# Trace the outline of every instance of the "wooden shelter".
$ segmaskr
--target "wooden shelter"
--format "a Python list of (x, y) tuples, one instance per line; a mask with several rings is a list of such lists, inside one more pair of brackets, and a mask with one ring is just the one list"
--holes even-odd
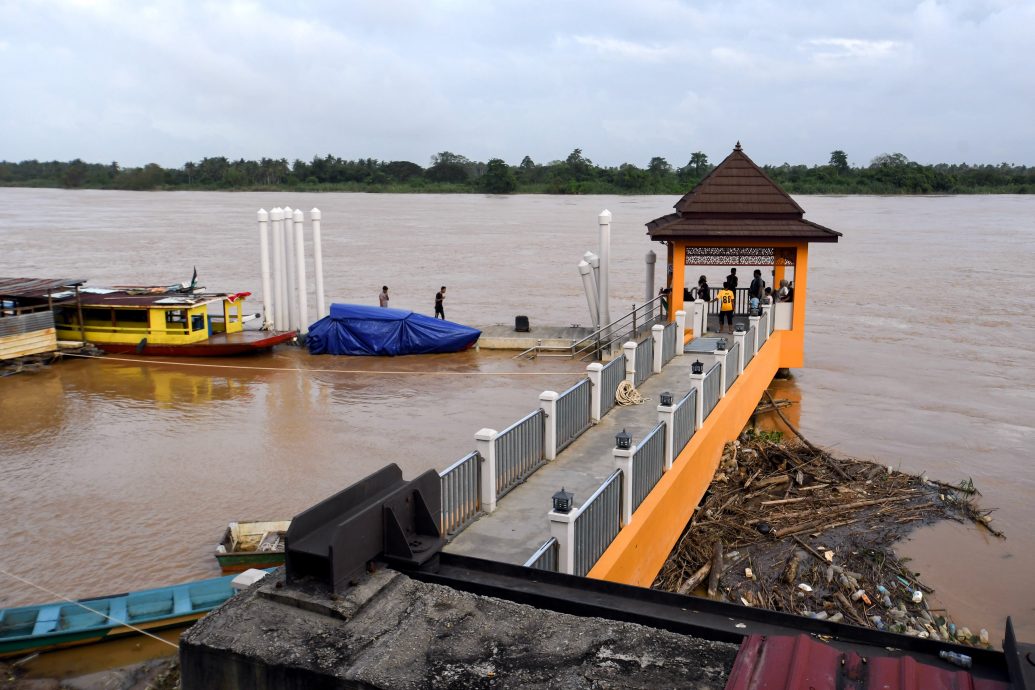
[[(684, 288), (689, 287), (686, 275), (686, 266), (745, 267), (771, 267), (771, 273), (762, 276), (775, 292), (790, 268), (793, 272), (793, 304), (788, 337), (784, 339), (782, 367), (802, 366), (807, 282), (808, 246), (810, 242), (837, 242), (841, 233), (804, 219), (804, 210), (745, 154), (739, 141), (730, 155), (675, 204), (676, 212), (650, 221), (646, 226), (651, 239), (666, 244), (672, 292), (671, 315), (684, 307)], [(751, 277), (744, 276), (746, 284)]]

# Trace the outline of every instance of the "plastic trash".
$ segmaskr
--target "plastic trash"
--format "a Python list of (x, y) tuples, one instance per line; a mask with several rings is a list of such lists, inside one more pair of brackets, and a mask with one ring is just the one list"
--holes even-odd
[(837, 612), (829, 616), (828, 620), (831, 622), (841, 622), (844, 617), (843, 613)]
[(883, 596), (881, 601), (885, 608), (891, 609), (894, 605), (889, 595), (886, 592)]
[(877, 585), (876, 589), (880, 594), (885, 595), (883, 594), (888, 594), (888, 592), (887, 588), (882, 585)]
[(865, 591), (862, 589), (857, 589), (851, 596), (851, 601), (857, 601), (865, 595)]
[(880, 616), (873, 616), (869, 618), (873, 624), (875, 628), (881, 631), (885, 630), (885, 624)]
[(989, 641), (989, 634), (987, 629), (981, 629), (979, 633), (979, 638), (981, 643), (987, 645)]
[(799, 583), (798, 587), (802, 592), (809, 593), (813, 591), (811, 586), (805, 583)]
[(917, 604), (921, 603), (923, 598), (923, 594), (921, 590), (917, 589), (912, 592), (912, 602)]
[(967, 655), (955, 652), (942, 650), (939, 654), (940, 657), (948, 662), (967, 669), (972, 668), (972, 658)]

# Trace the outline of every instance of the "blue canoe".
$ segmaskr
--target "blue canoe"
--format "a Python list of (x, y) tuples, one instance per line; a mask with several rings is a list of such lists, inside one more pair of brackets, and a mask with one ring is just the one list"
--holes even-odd
[(412, 354), (448, 353), (461, 351), (473, 346), (482, 333), (477, 329), (405, 310), (346, 304), (332, 304), (329, 315), (310, 326), (306, 341), (310, 354), (361, 355), (390, 356)]
[(78, 600), (83, 606), (66, 602), (0, 609), (0, 659), (68, 646), (86, 644), (122, 636), (138, 634), (136, 629), (153, 630), (179, 626), (192, 623), (230, 598), (234, 593), (231, 584), (235, 574), (170, 586), (105, 597)]

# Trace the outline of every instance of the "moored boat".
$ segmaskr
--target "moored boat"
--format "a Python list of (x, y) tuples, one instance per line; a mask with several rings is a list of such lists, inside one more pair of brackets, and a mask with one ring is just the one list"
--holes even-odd
[(149, 631), (185, 625), (194, 622), (230, 598), (234, 593), (231, 582), (234, 576), (225, 576), (216, 578), (110, 596), (12, 608), (0, 609), (0, 659), (64, 647), (93, 643), (108, 639), (136, 634), (141, 630)]
[(284, 538), (291, 521), (255, 521), (253, 522), (231, 522), (226, 529), (222, 539), (216, 549), (215, 555), (223, 573), (235, 573), (251, 568), (268, 568), (284, 565)]
[(82, 288), (75, 294), (59, 295), (62, 299), (54, 307), (58, 340), (84, 340), (109, 353), (163, 356), (230, 356), (266, 350), (297, 337), (296, 331), (245, 330), (244, 325), (250, 315), (243, 314), (243, 303), (250, 293), (213, 293), (176, 285), (151, 287)]

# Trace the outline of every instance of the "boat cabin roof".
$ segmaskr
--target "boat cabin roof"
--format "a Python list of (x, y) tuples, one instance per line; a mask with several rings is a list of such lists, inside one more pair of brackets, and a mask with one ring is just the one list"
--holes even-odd
[(0, 277), (0, 298), (14, 300), (20, 299), (31, 300), (47, 300), (49, 292), (52, 299), (58, 300), (60, 295), (68, 294), (74, 297), (74, 288), (85, 283), (86, 279)]
[(225, 293), (176, 293), (165, 287), (158, 288), (133, 288), (129, 289), (109, 288), (94, 288), (81, 291), (81, 302), (83, 307), (100, 308), (135, 308), (142, 309), (159, 308), (166, 309), (191, 308), (211, 303), (221, 303), (230, 296)]

